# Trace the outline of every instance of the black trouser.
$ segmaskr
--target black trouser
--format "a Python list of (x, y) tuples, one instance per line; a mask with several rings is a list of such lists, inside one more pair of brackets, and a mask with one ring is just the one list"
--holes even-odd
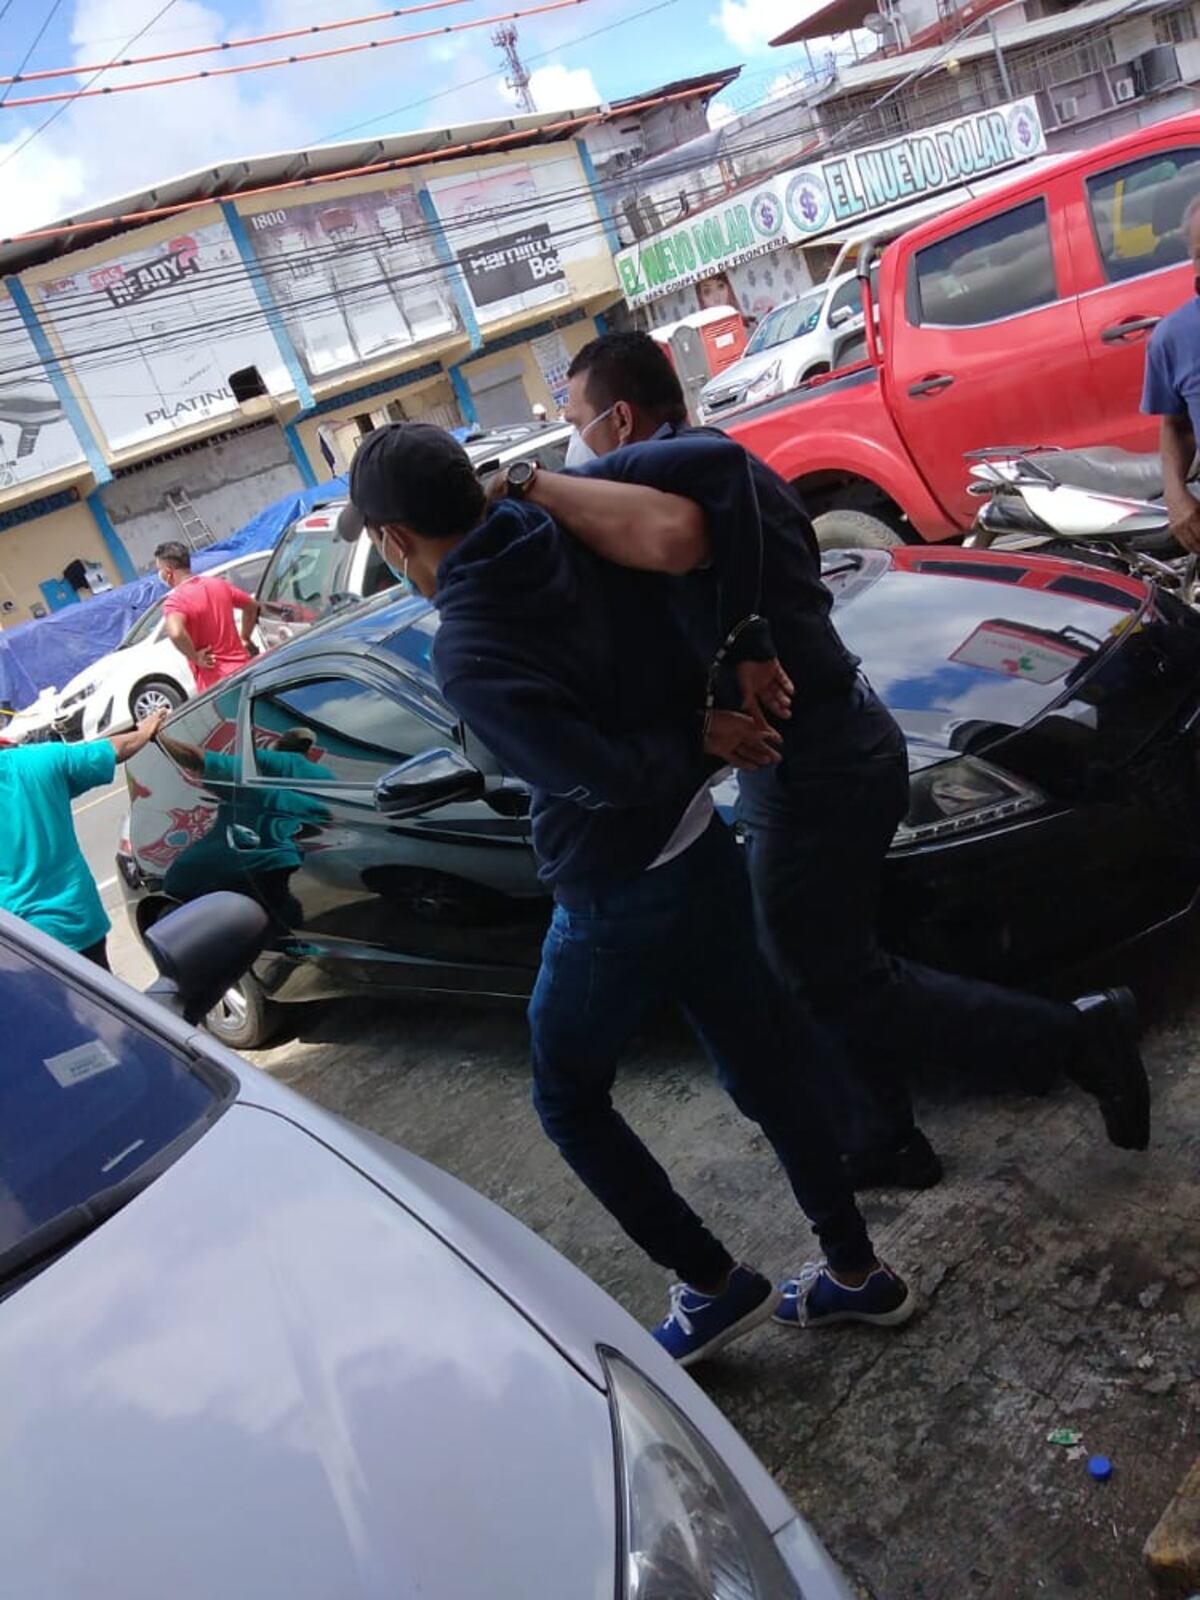
[(874, 1258), (862, 1218), (840, 1167), (834, 1136), (800, 1069), (803, 1062), (819, 1080), (818, 1057), (837, 1048), (777, 991), (756, 948), (752, 904), (745, 869), (728, 827), (715, 820), (701, 840), (676, 859), (608, 892), (557, 903), (530, 1006), (535, 1104), (546, 1131), (576, 1174), (647, 1254), (693, 1285), (719, 1280), (734, 1260), (674, 1188), (660, 1164), (615, 1109), (610, 1098), (618, 1062), (652, 1005), (677, 1001), (705, 1047), (724, 1086), (743, 1114), (757, 1122), (772, 1144), (832, 1266), (845, 1271), (862, 1270)]
[(913, 1131), (913, 1113), (905, 1078), (910, 1066), (929, 1060), (995, 1075), (1018, 1075), (1022, 1085), (1049, 1085), (1071, 1061), (1083, 1034), (1079, 1015), (1072, 1006), (980, 981), (954, 976), (887, 954), (878, 943), (877, 924), (883, 864), (896, 827), (908, 809), (908, 767), (904, 735), (879, 699), (861, 680), (845, 697), (796, 716), (787, 733), (785, 760), (777, 769), (741, 779), (741, 814), (749, 836), (749, 861), (762, 942), (778, 978), (807, 1001), (816, 1017), (841, 1039), (853, 1071), (826, 1082), (826, 1105), (844, 1150), (853, 1153), (900, 1143)]
[(78, 952), (83, 957), (107, 971), (111, 971), (107, 953), (107, 942), (106, 937), (89, 947)]

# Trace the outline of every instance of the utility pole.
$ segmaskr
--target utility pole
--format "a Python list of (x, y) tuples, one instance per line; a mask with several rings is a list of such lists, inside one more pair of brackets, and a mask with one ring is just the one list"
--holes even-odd
[(537, 108), (529, 88), (530, 75), (521, 58), (518, 48), (518, 33), (515, 24), (509, 23), (498, 28), (491, 36), (493, 44), (499, 48), (503, 54), (509, 70), (505, 81), (507, 87), (515, 91), (521, 109), (528, 113), (535, 113)]

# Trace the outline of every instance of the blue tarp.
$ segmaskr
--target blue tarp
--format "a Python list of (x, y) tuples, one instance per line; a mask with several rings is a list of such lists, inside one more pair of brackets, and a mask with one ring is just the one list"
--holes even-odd
[[(73, 676), (116, 648), (139, 616), (165, 592), (155, 573), (51, 614), (0, 633), (0, 705), (20, 710), (33, 703), (45, 688), (62, 688)], [(264, 509), (232, 536), (197, 553), (193, 561), (197, 571), (254, 552), (271, 549), (288, 526), (319, 502), (346, 494), (345, 479), (341, 478), (284, 497)]]

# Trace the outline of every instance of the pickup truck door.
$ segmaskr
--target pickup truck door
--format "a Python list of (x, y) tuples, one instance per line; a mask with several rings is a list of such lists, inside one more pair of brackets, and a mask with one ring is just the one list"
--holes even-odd
[(1061, 211), (1047, 192), (1019, 201), (913, 250), (901, 262), (884, 356), (887, 385), (897, 425), (921, 475), (949, 514), (966, 529), (977, 507), (967, 493), (966, 452), (991, 445), (1088, 444), (1095, 429), (1095, 407)]
[(1158, 321), (1194, 295), (1192, 267), (1181, 229), (1184, 208), (1200, 191), (1200, 140), (1148, 129), (1145, 153), (1117, 164), (1098, 158), (1072, 174), (1069, 204), (1069, 235), (1080, 294), (1080, 314), (1098, 406), (1097, 429), (1090, 443), (1117, 445), (1137, 450), (1157, 450), (1159, 420), (1139, 414), (1147, 342)]

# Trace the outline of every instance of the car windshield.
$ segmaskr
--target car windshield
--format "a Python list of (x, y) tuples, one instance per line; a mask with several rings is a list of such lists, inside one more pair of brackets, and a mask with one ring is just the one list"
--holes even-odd
[(219, 1112), (237, 1086), (214, 1067), (196, 1065), (98, 999), (78, 989), (4, 937), (0, 929), (0, 1006), (6, 1041), (0, 1081), (0, 1294), (89, 1229), (89, 1218), (99, 1219), (160, 1171)]
[(151, 635), (162, 619), (165, 595), (148, 608), (124, 637), (117, 648), (125, 649), (144, 642)]
[(827, 291), (825, 285), (771, 311), (762, 321), (743, 352), (747, 355), (755, 354), (808, 333), (817, 325)]

